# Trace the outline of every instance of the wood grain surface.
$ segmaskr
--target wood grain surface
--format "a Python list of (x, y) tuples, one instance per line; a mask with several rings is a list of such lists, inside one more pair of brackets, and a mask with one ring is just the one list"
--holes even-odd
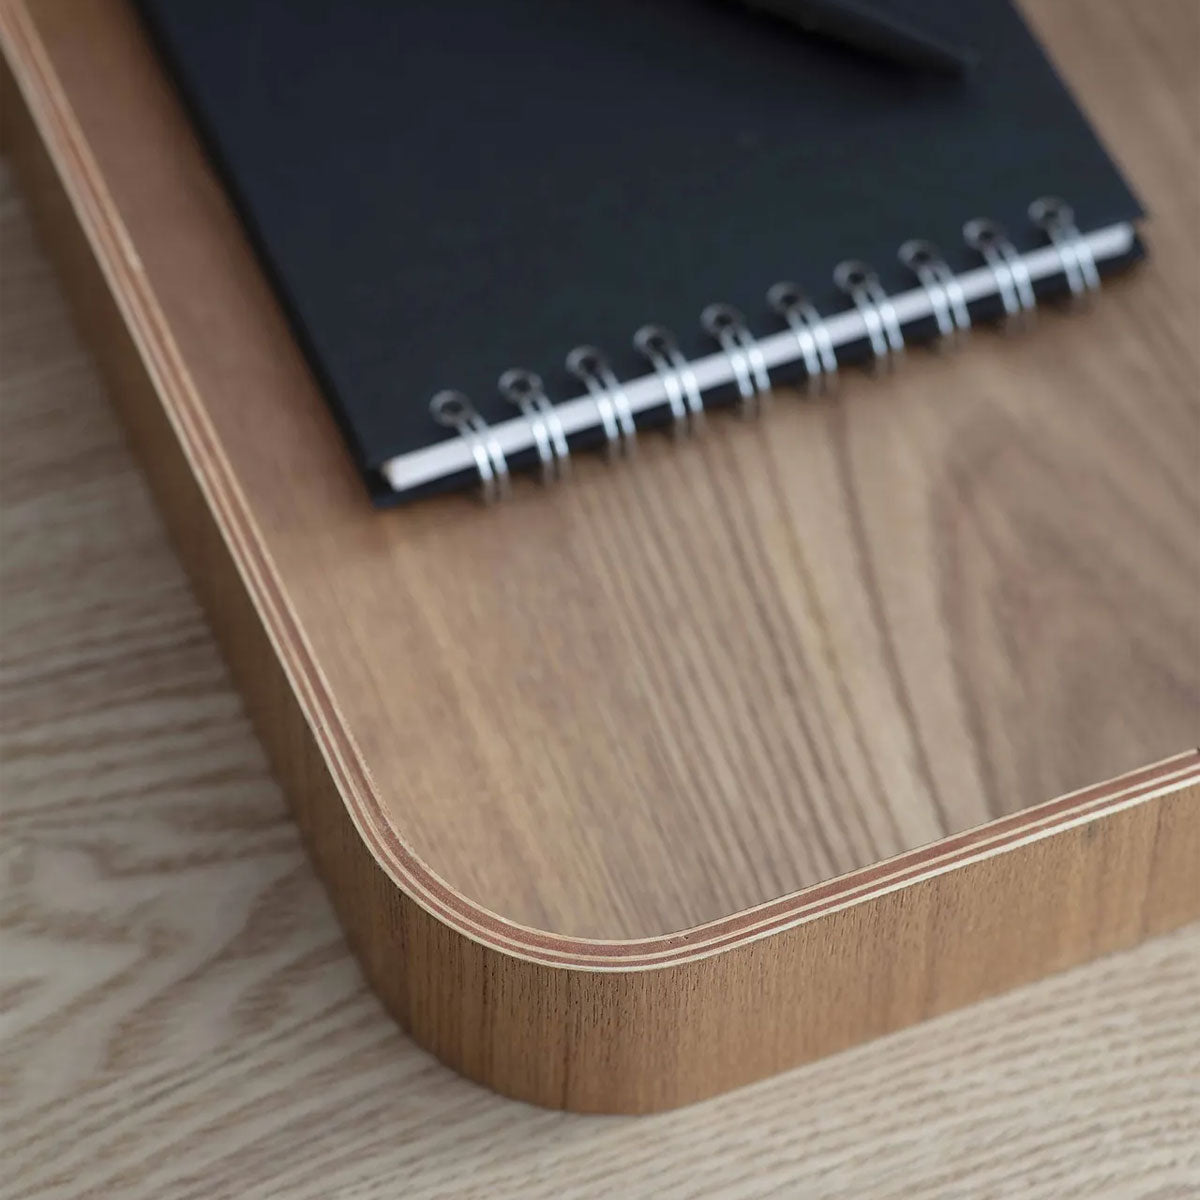
[(850, 380), (836, 405), (781, 404), (762, 425), (722, 422), (702, 444), (684, 450), (650, 438), (637, 464), (617, 472), (591, 461), (552, 499), (530, 486), (494, 513), (455, 498), (372, 519), (331, 422), (225, 203), (126, 15), (114, 23), (108, 5), (42, 0), (37, 17), (86, 142), (103, 159), (108, 198), (138, 247), (122, 270), (154, 293), (195, 393), (204, 396), (224, 499), (253, 515), (239, 537), (258, 539), (314, 681), (328, 698), (329, 753), (355, 764), (388, 831), (456, 892), (509, 920), (564, 935), (609, 938), (661, 935), (711, 920), (1177, 753), (1200, 742), (1200, 588), (1196, 250), (1194, 5), (1176, 2), (1138, 7), (1064, 0), (1032, 7), (1036, 21), (1152, 212), (1150, 265), (1111, 286), (1087, 316), (1047, 314), (1030, 336), (1008, 340), (982, 333), (957, 361), (914, 354), (897, 381)]
[(115, 422), (7, 174), (0, 168), (0, 437), (3, 825), (0, 927), (0, 1195), (6, 1200), (120, 1197), (124, 1200), (421, 1200), (427, 1198), (753, 1197), (1061, 1200), (1184, 1200), (1200, 1191), (1200, 1006), (1200, 926), (700, 1106), (653, 1118), (599, 1118), (550, 1113), (497, 1097), (444, 1069), (400, 1034), (362, 982)]
[[(229, 447), (235, 472), (224, 485), (229, 504), (243, 486), (254, 489), (254, 519), (265, 524), (273, 561), (240, 560), (255, 571), (280, 568), (299, 623), (288, 633), (287, 651), (342, 677), (331, 694), (356, 707), (347, 726), (366, 745), (363, 764), (386, 770), (373, 783), (401, 837), (419, 838), (436, 826), (446, 840), (431, 842), (434, 866), (466, 854), (489, 882), (523, 890), (505, 916), (520, 915), (524, 903), (572, 907), (599, 922), (610, 907), (646, 917), (672, 888), (699, 886), (724, 862), (733, 879), (755, 891), (764, 880), (758, 864), (769, 861), (778, 838), (749, 803), (764, 785), (761, 771), (805, 778), (802, 758), (754, 759), (758, 775), (744, 797), (727, 780), (710, 792), (638, 793), (630, 811), (656, 820), (655, 836), (661, 836), (667, 809), (683, 814), (685, 804), (702, 801), (691, 815), (706, 823), (691, 832), (700, 846), (745, 854), (744, 873), (735, 858), (692, 861), (681, 853), (661, 861), (660, 881), (645, 863), (621, 854), (617, 835), (641, 849), (638, 821), (600, 828), (585, 790), (598, 780), (605, 788), (627, 765), (640, 788), (651, 778), (654, 752), (673, 746), (694, 769), (695, 751), (715, 746), (717, 774), (764, 746), (748, 741), (753, 720), (784, 733), (779, 746), (790, 753), (808, 736), (808, 705), (817, 713), (829, 699), (817, 686), (800, 699), (787, 662), (806, 667), (805, 649), (786, 640), (815, 633), (850, 645), (825, 656), (832, 676), (857, 682), (851, 671), (858, 651), (848, 583), (860, 588), (873, 606), (868, 614), (886, 653), (882, 656), (886, 680), (865, 679), (844, 706), (824, 712), (827, 731), (855, 725), (856, 706), (865, 699), (885, 732), (914, 728), (914, 712), (874, 711), (880, 681), (905, 703), (920, 692), (921, 670), (908, 673), (900, 661), (911, 649), (935, 662), (942, 639), (964, 656), (984, 650), (980, 675), (946, 691), (946, 678), (928, 670), (933, 688), (917, 708), (942, 693), (968, 701), (982, 680), (995, 700), (1009, 685), (1015, 711), (1008, 718), (1021, 736), (1013, 758), (1022, 771), (1039, 763), (1042, 752), (1057, 762), (1104, 763), (1103, 752), (1152, 746), (1185, 730), (1181, 749), (1195, 739), (1194, 360), (1181, 333), (1164, 348), (1167, 375), (1142, 343), (1153, 331), (1135, 321), (1112, 338), (1088, 382), (1103, 390), (1104, 404), (1093, 394), (1091, 412), (1078, 407), (1071, 416), (1093, 418), (1066, 431), (1047, 418), (1051, 395), (1066, 394), (1066, 377), (1045, 360), (1010, 394), (1012, 380), (963, 403), (965, 429), (981, 434), (982, 457), (969, 457), (951, 511), (965, 506), (973, 536), (985, 527), (993, 536), (976, 558), (936, 539), (928, 560), (912, 549), (897, 554), (887, 538), (843, 529), (860, 552), (848, 571), (833, 571), (834, 604), (827, 622), (825, 608), (772, 610), (774, 594), (781, 605), (796, 592), (798, 561), (806, 572), (811, 564), (789, 543), (781, 551), (762, 538), (773, 529), (792, 529), (792, 507), (781, 522), (773, 505), (815, 499), (810, 473), (799, 478), (754, 473), (744, 431), (730, 432), (731, 458), (701, 461), (705, 475), (673, 480), (666, 466), (648, 484), (638, 475), (635, 507), (621, 536), (612, 539), (606, 567), (592, 553), (602, 553), (609, 530), (594, 528), (602, 514), (591, 498), (610, 485), (598, 472), (552, 512), (567, 513), (565, 548), (553, 539), (526, 543), (546, 518), (527, 517), (523, 535), (510, 514), (486, 524), (461, 505), (432, 506), (430, 517), (383, 525), (352, 498), (344, 470), (333, 467), (332, 444), (294, 355), (237, 236), (192, 238), (203, 223), (229, 231), (229, 214), (195, 156), (165, 153), (187, 140), (169, 104), (158, 110), (155, 78), (138, 57), (123, 59), (129, 40), (106, 38), (116, 28), (96, 14), (112, 6), (38, 5), (54, 46), (54, 65), (72, 89), (72, 106), (106, 156), (122, 219), (135, 221), (136, 241), (109, 243), (111, 263), (126, 279), (119, 294), (134, 301), (150, 285), (166, 298), (171, 337), (181, 336), (192, 378), (221, 400), (213, 412), (223, 426), (216, 452), (203, 450), (215, 463)], [(785, 1008), (770, 1005), (770, 1024), (753, 1021), (756, 1037), (723, 1039), (716, 1056), (733, 1057), (717, 1071), (688, 1043), (712, 1039), (719, 1014), (711, 1005), (688, 1020), (672, 1020), (661, 995), (651, 1008), (638, 980), (599, 980), (589, 1002), (583, 985), (515, 965), (503, 977), (420, 912), (402, 915), (407, 964), (449, 964), (443, 972), (448, 985), (457, 972), (483, 981), (476, 1011), (475, 990), (460, 977), (452, 995), (431, 986), (418, 993), (388, 960), (395, 955), (394, 939), (380, 936), (364, 954), (375, 979), (394, 1011), (461, 1068), (485, 1077), (496, 1077), (496, 1063), (511, 1060), (496, 1083), (551, 1103), (656, 1107), (883, 1030), (1149, 931), (1167, 927), (1191, 909), (1196, 891), (1189, 887), (1194, 794), (1150, 815), (1146, 807), (1072, 834), (1071, 870), (1063, 870), (1061, 837), (1026, 856), (1027, 884), (1021, 891), (1013, 857), (995, 859), (970, 878), (1001, 889), (1011, 905), (1006, 928), (999, 927), (1000, 908), (987, 908), (974, 950), (957, 945), (969, 932), (962, 916), (972, 905), (971, 881), (958, 874), (940, 893), (914, 886), (890, 904), (892, 927), (851, 913), (836, 928), (854, 936), (836, 943), (873, 950), (872, 986), (891, 980), (886, 1001), (857, 996), (852, 1007), (827, 1004), (848, 969), (845, 952), (806, 991), (820, 1014), (812, 1030), (783, 1029)], [(810, 852), (820, 841), (830, 852), (823, 866), (813, 856), (799, 877), (803, 883), (859, 865), (883, 852), (880, 840), (855, 839), (855, 814), (868, 832), (872, 819), (893, 823), (903, 848), (905, 817), (923, 809), (934, 814), (933, 837), (1014, 808), (1021, 809), (1041, 796), (967, 810), (996, 789), (969, 780), (965, 791), (952, 793), (959, 816), (950, 815), (930, 769), (911, 796), (889, 781), (830, 809), (831, 825), (819, 808), (838, 796), (821, 770), (775, 815), (782, 827), (805, 831)], [(497, 1022), (507, 1010), (495, 995), (488, 1005), (487, 975), (495, 992), (510, 991), (509, 1015), (524, 1012), (535, 1033), (528, 1046), (545, 1048), (559, 1029), (576, 1025), (594, 1008), (604, 1020), (622, 1018), (631, 1030), (646, 1020), (667, 1021), (656, 1049), (678, 1059), (671, 1071), (615, 1071), (630, 1089), (620, 1101), (604, 1095), (613, 1064), (606, 1062), (603, 1037), (574, 1052), (568, 1038), (558, 1070), (530, 1064), (530, 1049), (506, 1040), (513, 1022)], [(841, 494), (852, 514), (878, 506), (876, 534), (893, 526), (887, 496), (860, 502), (879, 478), (911, 496), (908, 531), (921, 515), (936, 518), (924, 485), (915, 486), (889, 457), (906, 442), (898, 424), (848, 417), (843, 409), (811, 410), (821, 425), (814, 446), (823, 435), (857, 428), (848, 461), (866, 461), (868, 472), (849, 471)], [(613, 694), (591, 695), (586, 681), (597, 678), (594, 660), (584, 665), (573, 636), (555, 642), (551, 618), (565, 606), (586, 635), (601, 630), (614, 614), (663, 617), (659, 628), (671, 628), (670, 653), (628, 693), (614, 663), (650, 661), (656, 648), (629, 627), (612, 644), (620, 653), (602, 657), (605, 683), (622, 683)], [(801, 965), (816, 966), (828, 955), (830, 933), (813, 955), (806, 932), (789, 938), (770, 963), (754, 964), (764, 942), (749, 947), (738, 963), (709, 960), (689, 975), (675, 999), (683, 1006), (695, 995), (735, 997), (754, 978), (789, 988)], [(975, 596), (983, 611), (974, 624), (958, 620), (943, 588), (941, 609), (916, 596), (910, 623), (900, 625), (904, 640), (889, 625), (890, 593), (875, 576), (892, 558), (901, 592), (914, 563), (936, 577), (946, 561), (959, 560), (969, 567), (950, 599)], [(667, 558), (668, 529), (655, 529), (637, 522), (664, 502), (704, 500), (716, 539), (687, 546), (682, 559)], [(745, 593), (729, 594), (760, 607), (766, 637), (727, 651), (720, 636), (721, 590), (730, 576), (695, 550), (710, 550)], [(1188, 318), (1191, 277), (1179, 268), (1188, 266), (1189, 230), (1177, 225), (1164, 290), (1151, 295), (1166, 319)], [(953, 461), (962, 437), (918, 423), (909, 465), (937, 477)], [(537, 770), (562, 754), (573, 775), (546, 783), (545, 798), (559, 801), (555, 821), (529, 806), (525, 787), (537, 784)], [(778, 683), (785, 664), (777, 705), (744, 713), (729, 710), (729, 700), (751, 697), (754, 674)], [(1012, 450), (1013, 464), (997, 470), (1003, 486), (989, 490), (977, 510), (965, 502), (998, 447)], [(446, 797), (437, 789), (452, 765), (480, 771), (481, 789)], [(1132, 391), (1151, 404), (1165, 427), (1156, 436), (1131, 437), (1139, 429), (1130, 407)], [(299, 812), (319, 858), (345, 836), (345, 829), (314, 826), (303, 802)], [(609, 577), (666, 581), (665, 591), (592, 594)], [(513, 582), (506, 594), (497, 568), (526, 552), (536, 584)], [(965, 734), (976, 763), (993, 762), (986, 747), (990, 709)], [(383, 896), (368, 895), (367, 921), (350, 922), (351, 932), (380, 924), (390, 911)], [(906, 943), (875, 946), (888, 928), (913, 930), (906, 960), (925, 967), (902, 971)], [(481, 669), (497, 653), (494, 665), (524, 672), (532, 655), (537, 672), (513, 683)], [(661, 705), (670, 710), (652, 738), (632, 746), (631, 739)], [(1186, 99), (1187, 78), (1168, 54), (1169, 98)], [(702, 726), (694, 708), (697, 696), (734, 718)], [(123, 138), (132, 112), (152, 111), (161, 124)], [(939, 712), (930, 746), (954, 745), (953, 722)], [(1159, 158), (1180, 158), (1187, 136), (1168, 128)], [(581, 713), (610, 720), (611, 745), (597, 736), (596, 727), (576, 728)], [(535, 718), (518, 750), (537, 750), (533, 760), (511, 755), (520, 719)], [(1038, 897), (1058, 895), (1066, 902), (1051, 921), (1037, 907)], [(1145, 56), (1139, 86), (1153, 94), (1158, 79)], [(296, 409), (263, 406), (284, 387), (296, 402)], [(738, 822), (747, 812), (765, 840), (757, 847)], [(1183, 365), (1194, 377), (1173, 391), (1170, 370)], [(685, 597), (678, 586), (705, 599), (675, 620)], [(775, 447), (754, 430), (758, 454), (775, 461)], [(1078, 739), (1068, 718), (1105, 718), (1102, 731), (1083, 720)], [(360, 747), (334, 738), (334, 752), (355, 758)], [(1031, 501), (1053, 499), (1064, 505), (1049, 517)], [(368, 877), (356, 871), (352, 880), (333, 880), (336, 895)], [(741, 745), (719, 740), (727, 724), (740, 731)], [(680, 823), (674, 840), (658, 843), (658, 853), (679, 842), (691, 827)], [(164, 486), (192, 487), (186, 467)], [(138, 335), (163, 342), (162, 330), (141, 324)], [(910, 397), (914, 419), (933, 394)], [(1186, 33), (1186, 13), (1162, 11)], [(612, 793), (612, 814), (621, 818), (624, 794)], [(631, 1037), (612, 1051), (626, 1056), (638, 1048)], [(496, 712), (489, 706), (498, 687), (508, 704)], [(556, 579), (557, 589), (547, 604), (540, 584)], [(1008, 349), (992, 351), (1015, 377)], [(388, 605), (401, 597), (409, 602), (394, 620)], [(1141, 896), (1145, 907), (1103, 897)], [(1017, 422), (995, 426), (996, 407)], [(142, 236), (147, 229), (169, 232), (165, 241)], [(582, 594), (557, 586), (584, 579)], [(950, 655), (951, 682), (960, 677), (956, 654)], [(699, 681), (695, 691), (674, 687), (680, 679)], [(191, 556), (203, 583), (204, 557)], [(556, 848), (540, 843), (547, 835), (562, 839)], [(191, 420), (186, 408), (174, 411), (175, 420)], [(187, 526), (175, 530), (187, 551)], [(171, 229), (189, 230), (186, 238), (168, 236)], [(272, 928), (262, 932), (263, 942), (277, 939)], [(1132, 29), (1152, 49), (1153, 37)], [(504, 812), (493, 821), (489, 801)], [(582, 544), (580, 561), (565, 561)], [(246, 670), (245, 659), (233, 652), (232, 660)], [(1031, 563), (1028, 552), (1049, 549)], [(795, 867), (801, 840), (788, 860)], [(553, 862), (558, 874), (537, 869)], [(832, 555), (834, 539), (819, 547)], [(521, 989), (538, 986), (521, 1002)], [(1121, 28), (1105, 21), (1114, 38)], [(1041, 405), (1025, 402), (1039, 392)], [(322, 721), (337, 720), (336, 707)]]

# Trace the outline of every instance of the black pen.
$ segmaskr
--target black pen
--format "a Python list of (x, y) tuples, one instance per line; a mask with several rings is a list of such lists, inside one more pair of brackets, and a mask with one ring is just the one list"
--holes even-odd
[(801, 30), (827, 37), (867, 53), (905, 66), (947, 74), (962, 75), (979, 57), (973, 50), (952, 44), (868, 3), (857, 0), (742, 0), (743, 4), (781, 19)]

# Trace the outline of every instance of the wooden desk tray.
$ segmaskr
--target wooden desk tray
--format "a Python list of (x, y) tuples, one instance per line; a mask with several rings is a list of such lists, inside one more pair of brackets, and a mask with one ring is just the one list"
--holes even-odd
[[(1150, 266), (1111, 287), (1086, 317), (1049, 315), (1021, 340), (981, 335), (960, 359), (916, 355), (893, 384), (847, 385), (837, 402), (805, 405), (783, 396), (763, 424), (721, 422), (693, 447), (647, 446), (630, 466), (583, 463), (572, 485), (550, 497), (530, 484), (496, 511), (456, 497), (385, 514), (372, 511), (252, 255), (131, 12), (117, 0), (0, 0), (9, 145), (170, 527), (364, 970), (400, 1024), (449, 1065), (515, 1098), (581, 1110), (648, 1111), (693, 1101), (1163, 931), (1200, 914), (1200, 758), (1195, 753), (1200, 665), (1195, 279), (1186, 188), (1193, 159), (1187, 124), (1149, 145), (1133, 115), (1187, 94), (1188, 80), (1142, 65), (1079, 90), (1156, 214)], [(1069, 70), (1121, 50), (1138, 27), (1112, 5), (1076, 40), (1077, 6), (1041, 4), (1038, 19)]]

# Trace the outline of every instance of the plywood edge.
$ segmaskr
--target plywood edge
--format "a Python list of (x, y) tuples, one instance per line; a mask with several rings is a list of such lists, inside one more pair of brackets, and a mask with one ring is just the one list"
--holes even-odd
[[(253, 518), (227, 463), (146, 277), (38, 34), (35, 9), (18, 0), (0, 3), (0, 40), (10, 71), (5, 106), (11, 147), (61, 271), (167, 521), (350, 938), (373, 984), (401, 1023), (448, 1064), (500, 1091), (539, 1103), (589, 1110), (638, 1111), (686, 1103), (1161, 931), (1200, 914), (1200, 891), (1190, 877), (1200, 850), (1200, 755), (1193, 752), (693, 930), (634, 941), (585, 941), (517, 925), (472, 903), (416, 859), (387, 819), (287, 602)], [(1010, 932), (1022, 912), (1035, 927), (1014, 944)]]

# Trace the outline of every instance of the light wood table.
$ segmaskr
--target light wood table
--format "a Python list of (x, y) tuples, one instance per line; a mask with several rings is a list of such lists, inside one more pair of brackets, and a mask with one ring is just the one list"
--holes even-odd
[(364, 987), (80, 343), (9, 175), (0, 175), (0, 497), (2, 501), (3, 887), (0, 902), (0, 1196), (173, 1198), (709, 1196), (886, 1197), (1186, 1197), (1200, 1193), (1200, 927), (1191, 929), (703, 1105), (652, 1118), (593, 1118), (546, 1112), (497, 1097), (445, 1070), (403, 1036)]

